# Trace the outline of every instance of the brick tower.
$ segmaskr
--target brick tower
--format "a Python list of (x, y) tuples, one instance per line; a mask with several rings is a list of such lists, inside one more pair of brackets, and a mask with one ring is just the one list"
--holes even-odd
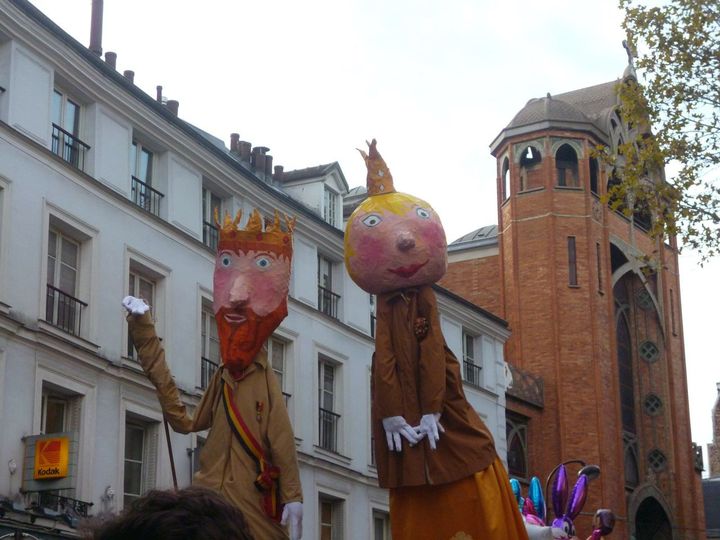
[[(441, 284), (507, 319), (513, 333), (506, 346), (506, 359), (511, 365), (514, 383), (508, 394), (508, 463), (511, 474), (524, 481), (534, 474), (544, 479), (560, 461), (579, 460), (601, 466), (601, 476), (592, 482), (585, 510), (589, 514), (599, 507), (612, 508), (619, 519), (613, 539), (692, 539), (705, 538), (700, 481), (691, 444), (679, 287), (677, 247), (673, 238), (666, 243), (653, 241), (647, 233), (651, 218), (646, 209), (636, 208), (628, 216), (609, 210), (599, 199), (623, 171), (610, 169), (592, 157), (592, 149), (602, 143), (615, 151), (621, 142), (632, 140), (632, 133), (619, 115), (616, 90), (620, 80), (558, 95), (530, 100), (490, 145), (497, 162), (498, 228), (482, 228), (450, 245), (450, 270)], [(579, 521), (579, 532), (590, 530), (588, 516)], [(573, 473), (580, 465), (568, 465)]]

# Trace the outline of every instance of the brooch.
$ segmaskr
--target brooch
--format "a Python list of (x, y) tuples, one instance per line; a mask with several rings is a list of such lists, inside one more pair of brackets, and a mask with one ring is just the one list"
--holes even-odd
[(415, 336), (419, 340), (423, 340), (427, 335), (429, 328), (428, 320), (424, 317), (416, 317), (413, 328)]

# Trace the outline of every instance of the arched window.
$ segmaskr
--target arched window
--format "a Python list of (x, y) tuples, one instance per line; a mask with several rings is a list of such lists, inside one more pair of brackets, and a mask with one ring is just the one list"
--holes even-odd
[(626, 488), (633, 489), (639, 484), (639, 470), (636, 452), (634, 445), (628, 444), (625, 448), (624, 466), (625, 484)]
[(575, 150), (568, 144), (563, 144), (557, 151), (555, 155), (557, 185), (565, 187), (579, 187), (578, 164), (578, 159)]
[(638, 198), (635, 202), (633, 210), (633, 223), (644, 231), (649, 231), (652, 225), (652, 219), (648, 201), (643, 198)]
[[(620, 395), (621, 413), (622, 426), (624, 431), (629, 433), (636, 434), (637, 430), (635, 416), (634, 379), (632, 345), (630, 329), (630, 324), (627, 318), (627, 310), (622, 308), (617, 316), (617, 349)], [(623, 280), (615, 287), (624, 287), (624, 280)]]
[(507, 456), (508, 469), (510, 476), (518, 478), (527, 479), (528, 475), (527, 448), (527, 419), (518, 415), (508, 412), (506, 416)]
[(508, 199), (510, 195), (510, 176), (509, 159), (506, 157), (503, 162), (502, 169), (502, 202)]
[(590, 171), (590, 186), (591, 192), (595, 194), (599, 194), (599, 182), (598, 180), (599, 170), (597, 158), (591, 157), (589, 161)]
[(543, 187), (542, 171), (540, 170), (540, 166), (542, 159), (540, 152), (533, 146), (529, 145), (522, 151), (520, 159), (520, 191)]
[(622, 184), (617, 168), (614, 168), (607, 182), (607, 193), (609, 197), (609, 201), (610, 207), (615, 209), (616, 212), (625, 215), (625, 211), (627, 207), (624, 190), (618, 188)]

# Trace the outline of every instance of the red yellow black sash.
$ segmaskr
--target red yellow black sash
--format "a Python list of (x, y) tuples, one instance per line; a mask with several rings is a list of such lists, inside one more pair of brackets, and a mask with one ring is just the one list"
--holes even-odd
[(275, 521), (280, 522), (283, 507), (279, 499), (279, 483), (280, 469), (272, 465), (266, 457), (262, 447), (253, 435), (240, 414), (235, 404), (232, 390), (228, 384), (223, 383), (223, 402), (227, 417), (232, 430), (238, 441), (248, 454), (255, 462), (258, 468), (258, 475), (255, 481), (255, 485), (262, 494), (261, 504), (267, 516)]

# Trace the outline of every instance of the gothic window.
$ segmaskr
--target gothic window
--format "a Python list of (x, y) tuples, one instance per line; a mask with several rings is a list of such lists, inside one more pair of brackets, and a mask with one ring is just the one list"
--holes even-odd
[(510, 176), (509, 161), (506, 157), (503, 162), (502, 171), (502, 202), (508, 199), (510, 195)]
[[(629, 322), (627, 319), (626, 311), (622, 309), (617, 318), (617, 352), (618, 362), (622, 426), (625, 431), (635, 434), (636, 432), (634, 389), (634, 378), (632, 360), (632, 346)], [(618, 285), (623, 286), (622, 282)]]
[(655, 416), (659, 415), (662, 409), (663, 405), (662, 401), (658, 395), (651, 393), (646, 396), (644, 401), (643, 406), (645, 413), (651, 416)]
[(647, 340), (642, 342), (639, 346), (638, 351), (640, 357), (644, 360), (649, 363), (655, 362), (659, 357), (660, 353), (659, 349), (655, 343), (651, 341)]
[(568, 285), (572, 287), (577, 287), (578, 285), (577, 267), (576, 248), (576, 239), (574, 236), (570, 236), (567, 238), (568, 244)]
[(579, 187), (578, 166), (578, 159), (575, 150), (568, 144), (563, 144), (558, 150), (555, 155), (556, 167), (557, 185), (563, 187)]
[(653, 471), (657, 473), (665, 470), (667, 466), (667, 459), (663, 452), (658, 449), (654, 449), (648, 456), (648, 462)]
[(520, 191), (523, 191), (543, 187), (542, 171), (540, 170), (540, 166), (542, 159), (540, 152), (533, 146), (528, 146), (521, 152), (520, 165)]
[(644, 287), (637, 292), (636, 297), (638, 306), (644, 310), (651, 310), (654, 306), (651, 294)]
[(590, 171), (590, 186), (591, 192), (595, 194), (599, 194), (599, 182), (598, 178), (599, 172), (598, 162), (596, 158), (591, 157), (589, 161)]
[(527, 438), (527, 430), (528, 428), (527, 419), (508, 413), (506, 417), (507, 458), (508, 468), (510, 476), (518, 478), (526, 479), (528, 475)]
[(626, 488), (631, 489), (635, 488), (639, 483), (639, 470), (635, 445), (633, 442), (626, 445), (624, 453), (624, 471)]

